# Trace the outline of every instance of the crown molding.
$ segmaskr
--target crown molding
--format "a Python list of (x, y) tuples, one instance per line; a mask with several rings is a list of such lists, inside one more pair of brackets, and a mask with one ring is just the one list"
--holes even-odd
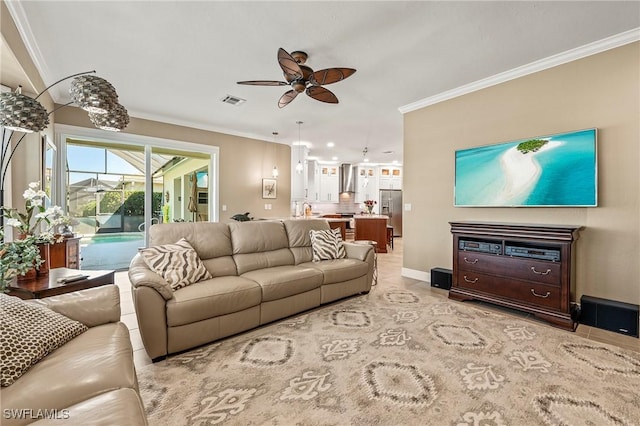
[(635, 42), (640, 41), (640, 27), (631, 30), (548, 57), (481, 80), (476, 81), (442, 93), (399, 107), (399, 111), (404, 114), (429, 106), (518, 78), (535, 73), (596, 54)]
[[(56, 81), (52, 78), (50, 70), (46, 63), (37, 43), (35, 41), (35, 37), (29, 24), (23, 7), (21, 1), (4, 1), (5, 4), (18, 30), (26, 49), (42, 79), (46, 86), (48, 81)], [(57, 97), (52, 95), (55, 102)]]

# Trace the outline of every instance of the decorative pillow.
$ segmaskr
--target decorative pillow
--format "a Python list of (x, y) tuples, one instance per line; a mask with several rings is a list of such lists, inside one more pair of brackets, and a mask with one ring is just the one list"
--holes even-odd
[(312, 245), (313, 261), (346, 258), (346, 253), (341, 236), (340, 229), (323, 230), (309, 230)]
[(32, 303), (28, 303), (16, 297), (0, 293), (0, 366), (0, 385), (4, 387), (12, 384), (30, 368), (47, 355), (88, 329), (85, 325), (58, 313), (44, 306)]
[(213, 278), (207, 270), (196, 252), (186, 239), (182, 238), (176, 243), (157, 246), (141, 249), (140, 252), (144, 260), (149, 267), (164, 278), (170, 285), (173, 291), (177, 290), (202, 280)]

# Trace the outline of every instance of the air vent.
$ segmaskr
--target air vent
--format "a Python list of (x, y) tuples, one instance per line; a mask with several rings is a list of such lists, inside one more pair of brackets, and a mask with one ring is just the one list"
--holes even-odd
[(220, 100), (224, 103), (227, 103), (233, 105), (239, 105), (245, 102), (246, 102), (246, 100), (235, 96), (230, 95), (226, 95), (225, 97)]
[(383, 154), (391, 154), (395, 152), (393, 151), (389, 150), (387, 151), (383, 151)]

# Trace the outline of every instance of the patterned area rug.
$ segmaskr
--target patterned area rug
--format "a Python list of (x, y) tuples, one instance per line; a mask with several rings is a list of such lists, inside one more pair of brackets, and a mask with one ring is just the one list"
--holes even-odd
[(362, 425), (637, 425), (640, 418), (640, 354), (591, 341), (544, 324), (492, 311), (484, 311), (476, 305), (455, 302), (403, 288), (375, 288), (369, 295), (353, 298), (306, 313), (173, 357), (139, 370), (139, 383), (151, 425), (263, 424), (274, 425), (304, 424), (309, 425), (353, 424)]

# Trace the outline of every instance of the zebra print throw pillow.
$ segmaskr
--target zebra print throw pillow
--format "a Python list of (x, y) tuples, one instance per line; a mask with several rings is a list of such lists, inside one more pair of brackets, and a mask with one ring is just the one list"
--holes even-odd
[(312, 245), (313, 261), (346, 258), (346, 253), (339, 229), (331, 229), (329, 230), (309, 231)]
[(186, 239), (182, 238), (177, 243), (151, 247), (139, 250), (146, 264), (154, 271), (163, 277), (170, 285), (173, 291), (177, 290), (202, 280), (213, 278), (207, 270), (197, 254), (193, 248)]

